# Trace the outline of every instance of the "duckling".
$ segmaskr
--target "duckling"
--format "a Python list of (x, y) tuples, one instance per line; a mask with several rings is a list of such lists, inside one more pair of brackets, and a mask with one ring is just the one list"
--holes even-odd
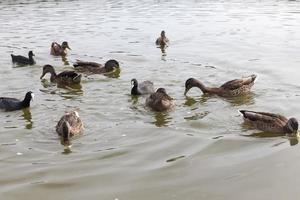
[(83, 122), (81, 120), (77, 111), (72, 111), (68, 113), (67, 113), (61, 117), (61, 118), (57, 124), (56, 127), (56, 131), (61, 137), (61, 143), (68, 146), (71, 144), (70, 139), (71, 137), (82, 134), (84, 130)]
[(138, 84), (138, 82), (135, 78), (131, 80), (131, 84), (133, 84), (133, 86), (131, 90), (131, 94), (134, 95), (138, 95), (151, 94), (155, 92), (153, 83), (150, 81), (143, 81), (142, 83)]
[(186, 81), (185, 86), (185, 90), (184, 95), (186, 95), (189, 90), (193, 87), (198, 87), (203, 93), (212, 94), (213, 94), (224, 97), (232, 97), (241, 95), (249, 93), (251, 88), (254, 84), (254, 82), (257, 76), (255, 75), (251, 75), (251, 76), (239, 79), (235, 79), (227, 82), (217, 88), (215, 87), (207, 87), (201, 82), (200, 81), (193, 78), (190, 78)]
[(264, 112), (259, 112), (244, 110), (239, 110), (239, 112), (243, 115), (245, 122), (249, 123), (257, 129), (264, 131), (283, 134), (287, 133), (288, 134), (296, 134), (298, 130), (298, 123), (297, 119), (293, 118), (288, 119), (282, 115)]
[(163, 47), (167, 46), (168, 42), (169, 44), (169, 39), (166, 37), (165, 32), (166, 31), (161, 31), (161, 36), (157, 38), (157, 39), (155, 43), (157, 44), (155, 45), (163, 46)]
[(156, 92), (151, 94), (146, 100), (146, 106), (150, 107), (151, 108), (155, 111), (161, 112), (159, 111), (164, 111), (172, 109), (175, 105), (171, 97), (167, 94), (165, 89), (163, 88), (158, 88)]
[(107, 61), (104, 66), (102, 64), (94, 62), (87, 62), (78, 60), (77, 62), (72, 65), (78, 70), (84, 72), (96, 74), (100, 74), (110, 72), (116, 70), (114, 69), (119, 69), (119, 65), (118, 61), (112, 59)]
[(56, 74), (56, 73), (53, 66), (49, 65), (45, 65), (43, 68), (43, 72), (40, 78), (41, 80), (45, 75), (45, 74), (49, 73), (51, 74), (50, 79), (51, 83), (52, 82), (67, 84), (78, 84), (82, 81), (81, 80), (82, 75), (77, 73), (73, 71), (64, 71), (58, 74)]
[(19, 110), (30, 107), (30, 101), (34, 99), (34, 93), (30, 91), (26, 93), (25, 97), (22, 101), (14, 98), (4, 97), (0, 97), (0, 109), (2, 109), (6, 111), (12, 111)]
[(67, 54), (67, 49), (71, 50), (71, 49), (68, 44), (68, 42), (64, 41), (61, 45), (55, 42), (54, 41), (51, 45), (51, 49), (50, 54), (56, 56), (66, 56)]
[(27, 65), (34, 65), (35, 63), (34, 58), (33, 60), (33, 56), (35, 56), (32, 51), (29, 51), (28, 54), (28, 58), (20, 55), (15, 55), (11, 54), (13, 64), (14, 63), (15, 63)]

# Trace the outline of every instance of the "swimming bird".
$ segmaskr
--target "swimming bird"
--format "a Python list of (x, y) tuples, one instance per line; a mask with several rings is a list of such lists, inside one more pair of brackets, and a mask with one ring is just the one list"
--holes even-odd
[(119, 65), (118, 61), (111, 59), (112, 60), (108, 60), (104, 65), (104, 67), (102, 64), (94, 62), (90, 62), (82, 61), (79, 60), (75, 63), (73, 65), (75, 68), (76, 69), (82, 72), (84, 72), (96, 74), (100, 74), (114, 71), (115, 69), (119, 69)]
[(151, 94), (155, 92), (153, 83), (150, 81), (143, 81), (143, 82), (139, 84), (137, 80), (135, 78), (131, 80), (131, 82), (133, 85), (132, 89), (131, 90), (131, 94), (134, 95), (138, 95)]
[(2, 109), (6, 111), (10, 111), (19, 110), (30, 107), (30, 101), (34, 99), (34, 93), (30, 91), (26, 93), (25, 97), (22, 101), (14, 98), (4, 97), (0, 97), (0, 109)]
[(175, 106), (175, 105), (171, 97), (167, 94), (165, 89), (163, 88), (158, 88), (156, 92), (151, 94), (146, 100), (146, 106), (147, 106), (151, 108), (155, 111), (159, 111), (157, 112), (169, 110)]
[(239, 112), (243, 115), (245, 122), (249, 123), (257, 129), (264, 131), (276, 133), (280, 133), (285, 134), (285, 133), (289, 134), (293, 134), (297, 133), (298, 129), (298, 123), (297, 119), (293, 118), (288, 119), (282, 115), (264, 112), (259, 112), (244, 110), (239, 110)]
[(51, 74), (50, 79), (51, 82), (54, 82), (64, 84), (78, 84), (82, 81), (81, 80), (82, 75), (77, 73), (73, 71), (64, 71), (58, 74), (56, 74), (56, 73), (53, 66), (49, 65), (45, 65), (43, 68), (43, 72), (40, 78), (41, 80), (45, 75), (45, 74), (49, 73)]
[(67, 49), (71, 50), (71, 49), (68, 44), (68, 42), (64, 41), (61, 45), (55, 42), (54, 41), (51, 45), (51, 49), (50, 54), (56, 56), (66, 56), (67, 54)]
[(157, 38), (156, 43), (155, 41), (156, 45), (165, 46), (169, 43), (169, 39), (166, 37), (165, 32), (166, 31), (161, 31), (161, 36)]
[(28, 54), (28, 58), (20, 55), (15, 55), (11, 54), (13, 64), (14, 63), (15, 63), (27, 65), (31, 65), (35, 64), (35, 60), (34, 62), (33, 56), (35, 56), (32, 51), (29, 51)]
[(219, 87), (206, 87), (203, 83), (198, 80), (194, 78), (190, 78), (186, 81), (185, 86), (185, 90), (184, 95), (186, 95), (189, 90), (194, 87), (198, 87), (203, 93), (211, 94), (215, 94), (224, 97), (232, 97), (249, 93), (251, 88), (254, 84), (254, 82), (257, 76), (255, 75), (251, 75), (251, 76), (239, 79), (235, 79), (227, 82), (222, 85)]
[(71, 143), (70, 141), (71, 137), (82, 134), (84, 130), (83, 122), (81, 120), (77, 111), (71, 111), (62, 116), (56, 126), (56, 131), (61, 137), (61, 143), (64, 145), (70, 145)]

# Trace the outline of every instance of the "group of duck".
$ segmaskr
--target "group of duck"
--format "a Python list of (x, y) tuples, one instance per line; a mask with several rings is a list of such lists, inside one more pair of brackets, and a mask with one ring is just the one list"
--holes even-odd
[[(50, 73), (50, 81), (59, 84), (79, 84), (81, 81), (81, 75), (76, 72), (77, 71), (90, 74), (104, 74), (120, 68), (118, 61), (114, 60), (108, 60), (104, 65), (94, 62), (87, 62), (79, 60), (73, 64), (76, 71), (64, 71), (58, 74), (55, 71), (54, 67), (48, 64), (43, 66), (43, 69), (41, 79), (48, 73)], [(281, 115), (272, 113), (251, 111), (247, 110), (240, 110), (246, 123), (250, 124), (255, 128), (264, 131), (283, 134), (294, 135), (298, 135), (298, 121), (294, 118), (289, 119)], [(232, 80), (225, 83), (219, 87), (207, 87), (200, 81), (194, 78), (187, 79), (185, 83), (185, 90), (184, 95), (186, 95), (191, 88), (196, 87), (200, 89), (204, 94), (215, 95), (222, 97), (234, 97), (244, 95), (249, 93), (257, 77), (255, 74), (250, 76)], [(145, 105), (149, 107), (154, 111), (161, 112), (172, 110), (175, 106), (173, 99), (168, 95), (165, 88), (158, 88), (155, 92), (154, 85), (151, 81), (146, 81), (138, 83), (137, 79), (132, 79), (131, 82), (133, 86), (131, 90), (131, 95), (149, 95), (146, 99)], [(71, 111), (62, 116), (56, 126), (56, 131), (61, 137), (62, 144), (66, 145), (70, 145), (70, 139), (72, 136), (82, 134), (84, 129), (82, 122), (77, 111)], [(0, 97), (0, 109), (7, 111), (12, 111), (30, 107), (30, 103), (34, 96), (33, 92), (27, 92), (23, 100), (19, 100), (14, 98)], [(72, 50), (69, 46), (68, 42), (63, 42), (61, 45), (55, 42), (51, 43), (51, 49), (50, 54), (56, 56), (67, 56), (67, 49)], [(27, 65), (31, 65), (35, 64), (34, 55), (32, 51), (29, 51), (28, 58), (20, 55), (11, 55), (12, 59), (12, 62)], [(166, 36), (165, 31), (162, 31), (160, 37), (158, 37), (155, 44), (163, 50), (169, 45), (169, 40)]]

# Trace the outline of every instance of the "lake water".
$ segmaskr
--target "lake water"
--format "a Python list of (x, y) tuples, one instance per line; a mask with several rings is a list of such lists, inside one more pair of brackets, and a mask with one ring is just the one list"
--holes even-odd
[[(273, 112), (300, 119), (299, 107), (300, 93), (299, 73), (300, 55), (300, 1), (219, 0), (161, 1), (82, 0), (64, 1), (19, 0), (9, 1), (1, 0), (0, 5), (0, 86), (1, 96), (22, 98), (29, 89), (35, 93), (36, 98), (29, 110), (0, 113), (0, 193), (1, 199), (70, 199), (135, 200), (146, 199), (153, 200), (244, 199), (298, 199), (300, 195), (298, 173), (300, 166), (300, 147), (297, 140), (284, 137), (246, 137), (257, 131), (246, 129), (237, 109), (246, 109)], [(121, 71), (119, 78), (100, 75), (84, 76), (81, 89), (62, 89), (39, 79), (44, 64), (53, 64), (58, 72), (73, 69), (72, 65), (78, 59), (103, 63), (110, 58), (120, 61)], [(241, 98), (227, 99), (202, 95), (199, 89), (192, 89), (187, 97), (183, 96), (186, 78), (194, 77), (211, 86), (218, 86), (229, 80), (256, 73), (259, 77), (251, 94)], [(165, 113), (155, 113), (144, 107), (145, 97), (131, 98), (130, 93), (132, 78), (153, 81), (156, 87), (164, 87), (176, 103), (176, 110)], [(85, 124), (85, 134), (73, 141), (72, 152), (65, 152), (55, 131), (55, 125), (64, 112), (76, 108)], [(19, 67), (11, 63), (10, 53), (26, 55), (29, 50), (33, 50), (37, 62), (35, 66)], [(71, 49), (66, 61), (49, 55), (51, 42), (68, 41)], [(165, 30), (171, 42), (164, 55), (153, 45), (161, 30)]]

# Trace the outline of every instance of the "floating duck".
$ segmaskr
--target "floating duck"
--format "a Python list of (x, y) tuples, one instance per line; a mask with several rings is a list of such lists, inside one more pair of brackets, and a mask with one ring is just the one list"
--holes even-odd
[(51, 49), (50, 54), (56, 56), (66, 56), (67, 54), (67, 49), (71, 50), (71, 49), (68, 44), (68, 42), (64, 41), (61, 45), (55, 42), (54, 41), (51, 45)]
[(119, 69), (119, 65), (118, 61), (114, 60), (109, 60), (105, 63), (104, 67), (102, 64), (94, 62), (90, 62), (82, 61), (78, 60), (77, 62), (73, 64), (74, 68), (82, 72), (90, 73), (95, 74), (101, 74), (111, 72), (115, 70), (115, 69)]
[(131, 82), (133, 85), (132, 89), (131, 90), (131, 94), (134, 95), (138, 95), (151, 94), (155, 92), (153, 83), (150, 81), (143, 81), (143, 82), (139, 84), (137, 80), (135, 78), (131, 80)]
[(288, 119), (282, 115), (264, 112), (259, 112), (244, 110), (239, 110), (239, 112), (243, 115), (245, 122), (249, 123), (257, 129), (264, 131), (275, 133), (288, 134), (296, 134), (298, 130), (298, 123), (297, 119), (293, 118)]
[(50, 73), (51, 74), (50, 79), (51, 82), (54, 82), (64, 84), (78, 84), (82, 81), (81, 80), (82, 75), (77, 73), (73, 71), (64, 71), (58, 74), (56, 74), (56, 73), (53, 66), (49, 65), (45, 65), (43, 68), (43, 72), (40, 78), (41, 79), (48, 73)]
[(84, 129), (83, 123), (82, 122), (77, 111), (72, 111), (68, 113), (67, 113), (61, 117), (61, 118), (57, 124), (56, 127), (56, 131), (61, 137), (61, 143), (64, 145), (68, 146), (72, 143), (70, 141), (71, 137), (82, 134)]
[(0, 109), (2, 109), (6, 111), (10, 111), (19, 110), (30, 107), (30, 103), (34, 98), (34, 93), (30, 91), (26, 93), (25, 97), (22, 101), (15, 98), (4, 97), (0, 97)]
[(171, 97), (167, 94), (165, 89), (163, 88), (158, 88), (156, 92), (151, 94), (146, 100), (146, 105), (155, 111), (161, 112), (159, 111), (164, 111), (172, 109), (175, 105)]
[(15, 55), (11, 54), (13, 64), (14, 63), (15, 63), (27, 65), (34, 65), (35, 63), (34, 58), (33, 60), (33, 56), (35, 56), (32, 51), (29, 51), (28, 54), (28, 58), (20, 55)]
[(190, 78), (186, 81), (185, 86), (185, 90), (184, 95), (186, 95), (189, 90), (194, 87), (198, 87), (203, 93), (208, 94), (213, 94), (224, 97), (231, 97), (245, 94), (249, 93), (251, 88), (254, 84), (254, 82), (257, 76), (255, 75), (251, 75), (251, 76), (239, 79), (235, 79), (227, 82), (222, 85), (219, 87), (206, 87), (203, 83), (198, 80), (194, 78)]
[(155, 41), (156, 45), (165, 46), (169, 43), (169, 39), (166, 37), (165, 32), (166, 31), (161, 31), (161, 36), (157, 38), (156, 43)]

